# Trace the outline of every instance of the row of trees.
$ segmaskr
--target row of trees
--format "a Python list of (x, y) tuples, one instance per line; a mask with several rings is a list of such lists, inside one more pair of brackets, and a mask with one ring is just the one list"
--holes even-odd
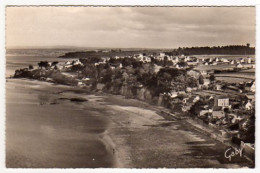
[(204, 54), (205, 55), (214, 54), (218, 54), (237, 55), (251, 55), (255, 54), (255, 49), (254, 47), (250, 47), (247, 45), (231, 45), (229, 46), (221, 46), (207, 47), (209, 46), (203, 47), (192, 47), (188, 48), (186, 47), (182, 48), (180, 47), (171, 52), (167, 52), (166, 54), (174, 56), (183, 55), (181, 54), (188, 55), (200, 55)]
[(58, 62), (56, 61), (55, 61), (51, 63), (50, 63), (47, 61), (40, 61), (38, 64), (39, 68), (43, 69), (41, 68), (43, 68), (47, 69), (53, 66), (56, 67), (57, 67)]

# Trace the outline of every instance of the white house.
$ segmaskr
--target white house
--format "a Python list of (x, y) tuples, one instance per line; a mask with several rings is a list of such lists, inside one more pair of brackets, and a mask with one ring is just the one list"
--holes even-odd
[(74, 65), (65, 65), (66, 70), (67, 69), (72, 67)]
[(220, 84), (216, 84), (215, 88), (216, 86), (216, 90), (219, 90), (217, 91), (221, 90), (222, 86)]
[(65, 64), (67, 65), (71, 65), (73, 63), (69, 61), (66, 61)]
[(227, 63), (229, 62), (228, 59), (224, 58), (222, 58), (222, 62)]
[(235, 67), (239, 68), (243, 68), (243, 65), (241, 64), (239, 64)]
[(169, 94), (171, 98), (174, 98), (178, 96), (178, 92), (174, 91), (171, 91)]
[(83, 65), (77, 58), (76, 62), (75, 60), (73, 65), (79, 65), (83, 66)]
[(201, 110), (199, 114), (199, 116), (203, 116), (208, 113), (210, 112), (207, 110)]
[(222, 111), (213, 111), (212, 113), (212, 117), (217, 119), (224, 118), (225, 117), (225, 113)]
[(158, 55), (161, 57), (164, 57), (165, 55), (166, 54), (162, 52)]
[(252, 59), (250, 57), (247, 59), (247, 63), (250, 64), (252, 63)]
[(251, 110), (252, 109), (252, 105), (250, 101), (249, 100), (245, 106), (246, 111), (247, 110)]
[(193, 100), (194, 103), (198, 101), (200, 98), (199, 96), (196, 96)]
[(82, 81), (89, 81), (91, 79), (89, 78), (85, 77), (87, 78), (83, 78)]
[(245, 90), (248, 91), (255, 92), (256, 88), (255, 81), (250, 82), (246, 83)]
[(85, 86), (85, 84), (83, 82), (79, 81), (77, 85), (80, 86)]
[(224, 108), (222, 107), (229, 107), (230, 106), (229, 102), (229, 98), (225, 96), (216, 96), (214, 102), (214, 106), (220, 107)]
[(210, 83), (210, 80), (208, 79), (204, 79), (204, 81), (203, 86), (204, 86), (208, 87)]

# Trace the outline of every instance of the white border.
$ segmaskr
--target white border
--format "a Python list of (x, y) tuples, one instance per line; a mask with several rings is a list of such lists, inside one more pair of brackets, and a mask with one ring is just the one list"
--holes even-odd
[[(50, 173), (55, 172), (86, 172), (90, 171), (97, 172), (128, 172), (132, 171), (139, 172), (156, 172), (160, 171), (167, 172), (185, 172), (190, 171), (199, 173), (212, 171), (215, 172), (234, 172), (238, 173), (243, 172), (259, 172), (260, 161), (258, 156), (260, 156), (259, 141), (260, 133), (259, 122), (259, 118), (257, 115), (259, 111), (260, 105), (259, 100), (260, 82), (258, 81), (258, 77), (260, 73), (259, 64), (260, 41), (260, 34), (259, 30), (260, 22), (260, 2), (257, 0), (141, 0), (74, 0), (1, 0), (0, 5), (0, 27), (1, 25), (0, 34), (0, 81), (1, 85), (0, 94), (0, 172), (46, 172)], [(5, 166), (5, 98), (5, 5), (104, 5), (113, 6), (117, 5), (122, 6), (169, 6), (233, 6), (257, 6), (257, 19), (256, 48), (256, 81), (257, 85), (256, 100), (256, 153), (256, 168), (248, 170), (249, 169), (158, 169), (93, 169), (26, 169), (6, 169)]]

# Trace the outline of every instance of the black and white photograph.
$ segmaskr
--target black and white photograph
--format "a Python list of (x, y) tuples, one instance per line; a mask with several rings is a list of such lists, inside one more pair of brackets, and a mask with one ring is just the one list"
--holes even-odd
[(104, 6), (38, 6), (6, 5), (5, 10), (5, 150), (5, 168), (180, 168), (206, 168), (255, 169), (255, 135), (256, 51), (256, 6)]

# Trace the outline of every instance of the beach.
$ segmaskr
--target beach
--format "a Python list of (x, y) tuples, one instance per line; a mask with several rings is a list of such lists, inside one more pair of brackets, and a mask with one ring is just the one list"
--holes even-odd
[[(7, 88), (6, 103), (7, 107), (6, 116), (6, 166), (10, 168), (95, 168), (103, 167), (106, 168), (112, 167), (133, 168), (161, 168), (166, 167), (170, 168), (223, 167), (236, 167), (251, 166), (245, 163), (238, 163), (237, 159), (230, 162), (224, 156), (225, 146), (207, 136), (196, 131), (184, 120), (173, 120), (165, 119), (156, 108), (157, 107), (134, 99), (126, 99), (122, 96), (116, 95), (85, 93), (72, 87), (52, 84), (51, 83), (22, 79), (7, 79), (6, 90)], [(75, 98), (85, 100), (81, 102), (75, 101)]]

